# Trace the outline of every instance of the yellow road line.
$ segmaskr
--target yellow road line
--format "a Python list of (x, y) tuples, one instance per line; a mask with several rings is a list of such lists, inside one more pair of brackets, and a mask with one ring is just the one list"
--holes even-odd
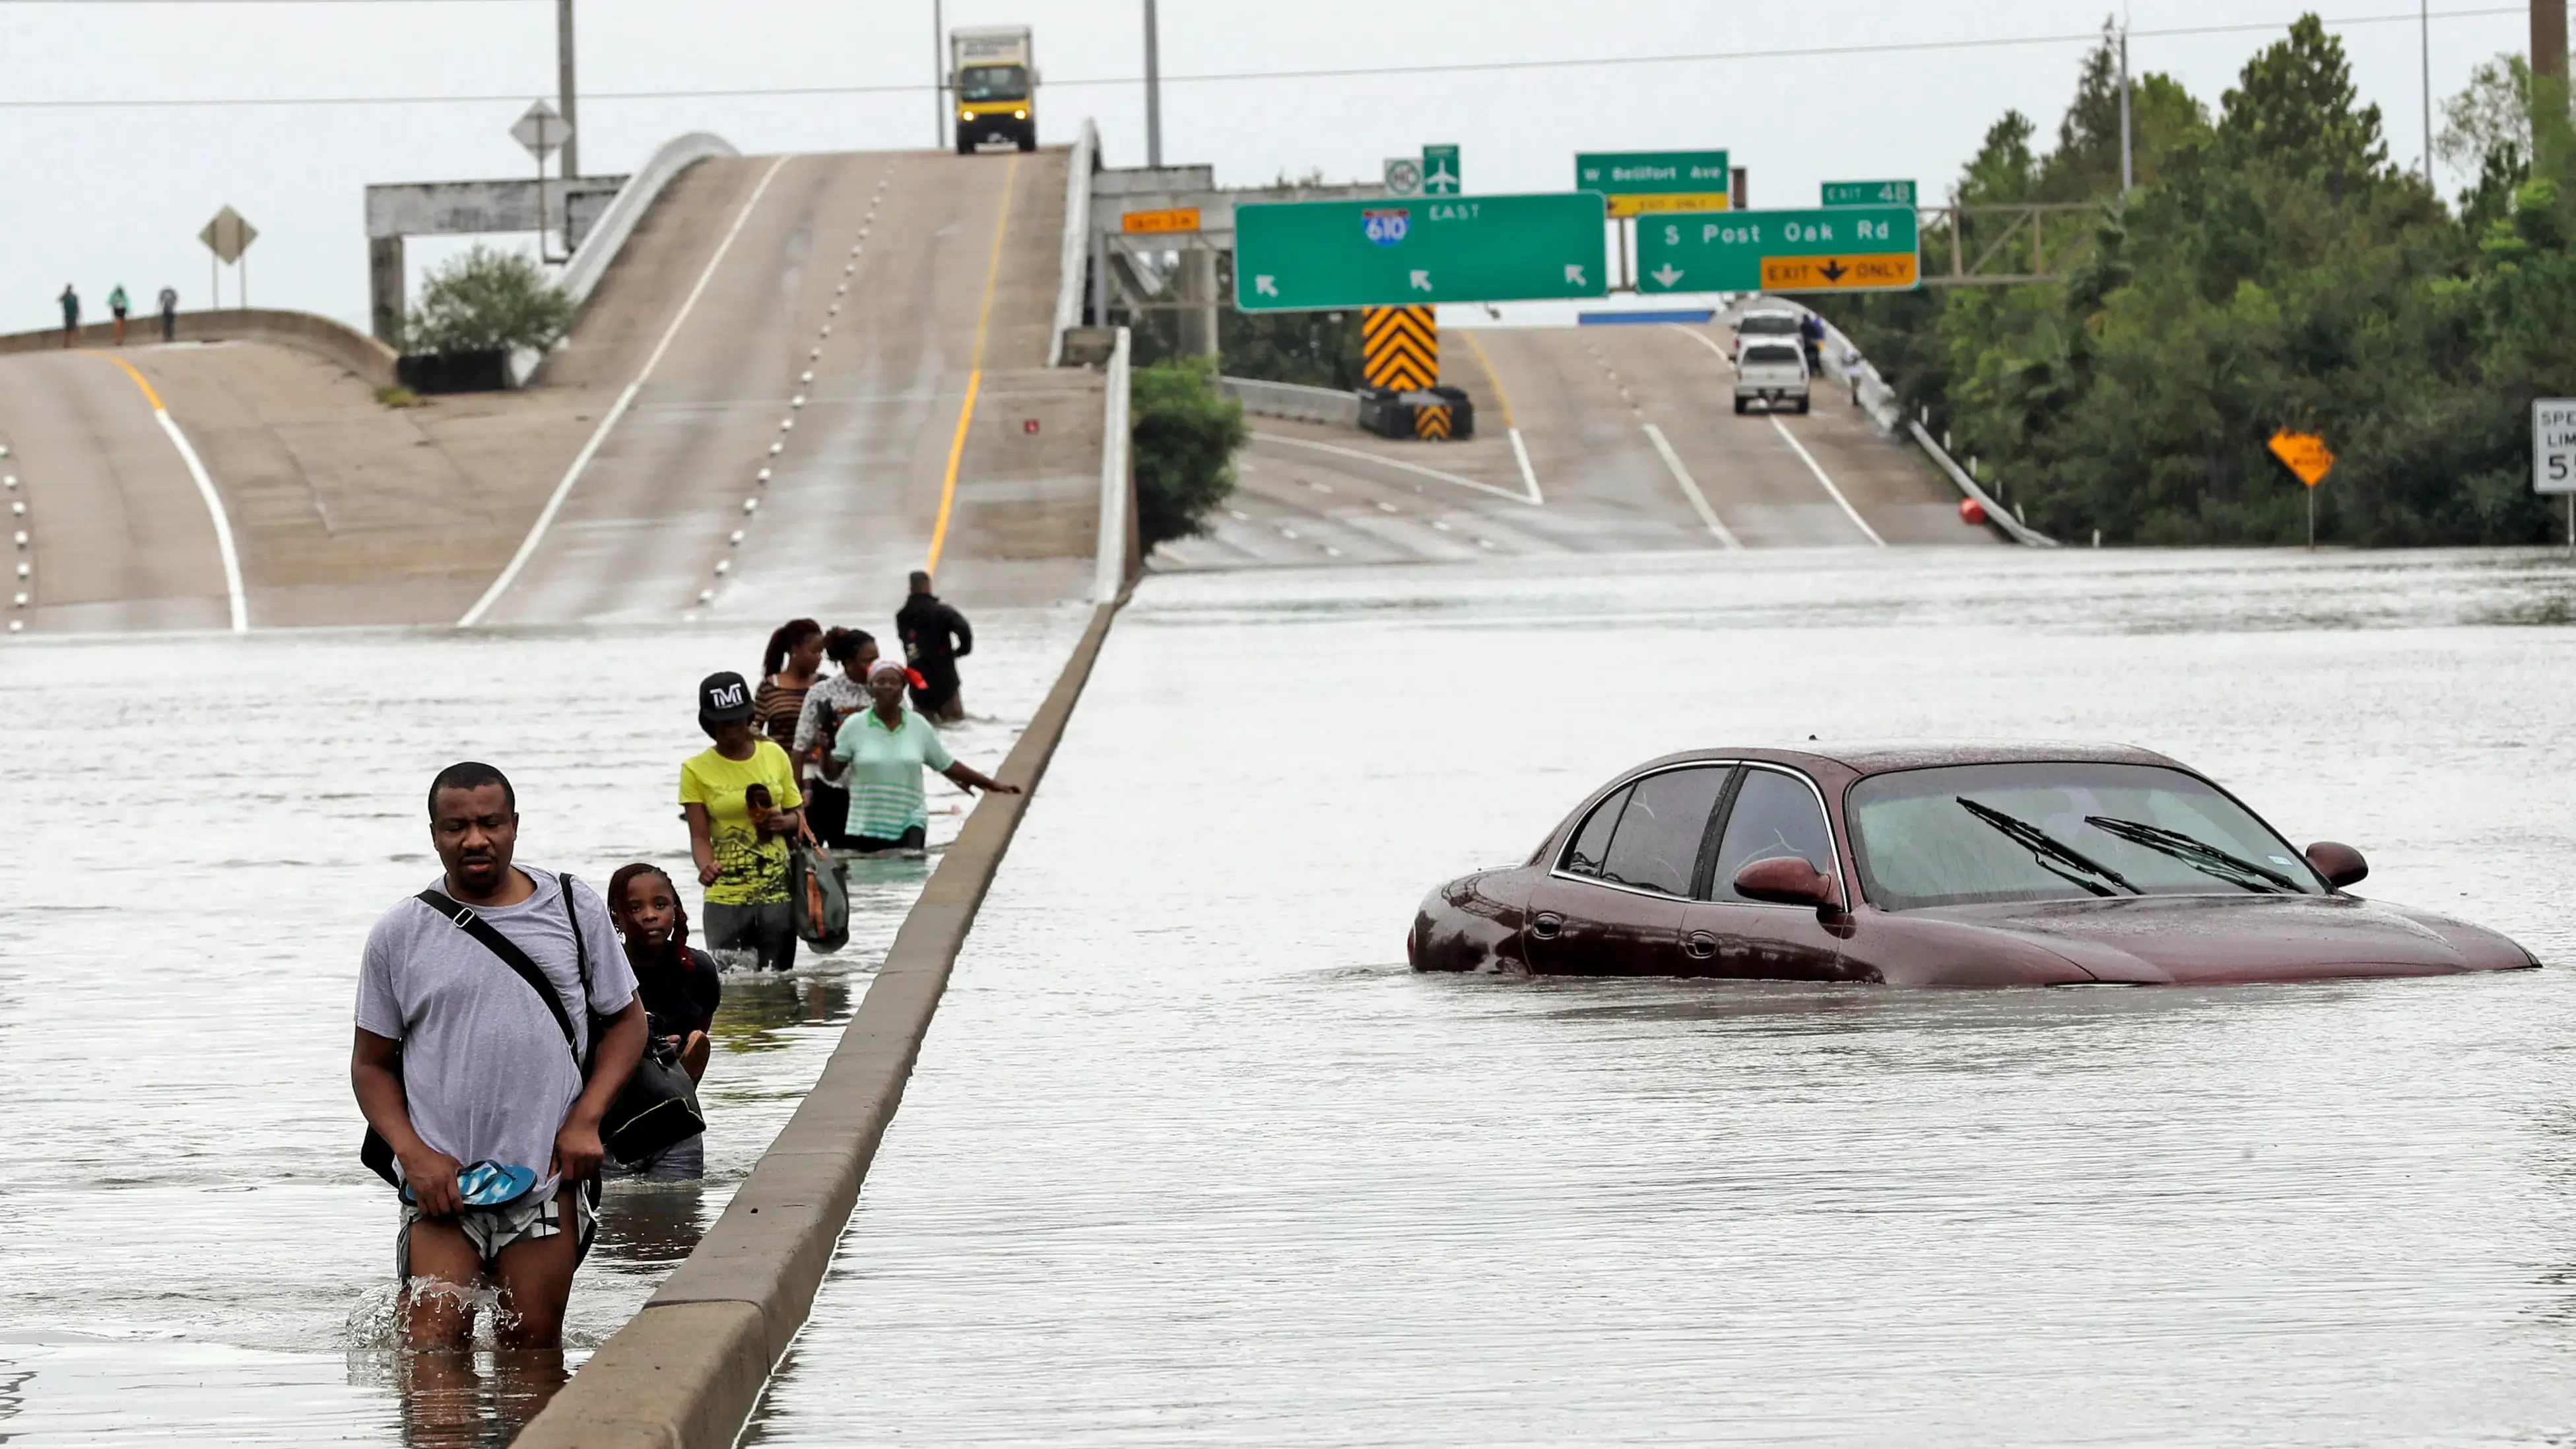
[(98, 357), (123, 369), (142, 392), (156, 413), (166, 411), (165, 404), (144, 375), (127, 360), (107, 353), (83, 349), (86, 355)]
[(1009, 162), (988, 265), (988, 273), (979, 310), (967, 389), (960, 411), (946, 465), (941, 498), (925, 568), (935, 574), (941, 558), (953, 508), (956, 485), (973, 412), (980, 389), (980, 378), (999, 269), (1020, 158), (1014, 153)]
[(1473, 329), (1459, 329), (1484, 370), (1502, 408), (1507, 429), (1517, 429), (1517, 424), (1513, 408), (1499, 375)]

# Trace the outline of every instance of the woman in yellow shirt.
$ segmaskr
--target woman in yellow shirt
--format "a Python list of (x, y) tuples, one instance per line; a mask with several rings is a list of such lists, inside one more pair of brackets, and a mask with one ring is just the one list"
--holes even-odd
[(699, 724), (714, 744), (682, 763), (679, 794), (704, 895), (706, 940), (712, 950), (750, 950), (762, 969), (790, 970), (798, 941), (788, 887), (788, 838), (809, 838), (802, 815), (803, 800), (787, 752), (755, 730), (753, 693), (739, 674), (727, 671), (708, 676), (700, 685)]

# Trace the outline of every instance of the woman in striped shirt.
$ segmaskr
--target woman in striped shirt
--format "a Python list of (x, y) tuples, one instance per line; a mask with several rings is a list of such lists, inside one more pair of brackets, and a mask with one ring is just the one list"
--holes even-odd
[(755, 693), (753, 716), (755, 730), (792, 753), (792, 744), (806, 695), (818, 679), (824, 652), (823, 628), (812, 618), (797, 618), (782, 625), (771, 635), (765, 650), (761, 674), (762, 682)]
[(952, 758), (927, 720), (904, 705), (910, 675), (901, 660), (882, 657), (872, 666), (866, 684), (874, 706), (842, 724), (830, 758), (846, 767), (850, 793), (846, 831), (855, 850), (870, 853), (899, 850), (915, 853), (925, 849), (927, 814), (922, 770), (935, 769), (965, 789), (1017, 795), (1023, 788), (1004, 784)]

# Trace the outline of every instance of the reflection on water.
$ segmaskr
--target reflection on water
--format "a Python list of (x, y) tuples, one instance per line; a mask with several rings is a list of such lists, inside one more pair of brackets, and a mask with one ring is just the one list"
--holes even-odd
[[(2576, 632), (2552, 623), (2576, 595), (2576, 569), (2540, 553), (2370, 555), (2104, 553), (1751, 557), (1163, 577), (1149, 581), (1118, 625), (969, 943), (831, 1277), (753, 1436), (763, 1443), (1477, 1445), (1501, 1443), (2566, 1443), (2576, 1425), (2576, 927), (2563, 890), (2576, 848)], [(1587, 790), (1622, 767), (1678, 747), (1810, 739), (2125, 739), (2201, 765), (2299, 840), (2344, 839), (2371, 856), (2367, 893), (2492, 923), (2555, 964), (2543, 973), (2211, 990), (1926, 992), (1796, 984), (1417, 977), (1403, 968), (1403, 935), (1422, 892), (1458, 870), (1517, 859)]]
[[(361, 1126), (346, 1083), (356, 962), (373, 919), (437, 873), (421, 814), (423, 786), (442, 764), (481, 757), (512, 776), (522, 809), (521, 857), (602, 885), (627, 860), (660, 861), (695, 895), (675, 794), (678, 761), (702, 748), (687, 691), (706, 672), (755, 664), (761, 636), (665, 629), (477, 635), (367, 631), (231, 638), (13, 641), (0, 651), (0, 733), (22, 766), (0, 779), (0, 1044), (0, 1226), (0, 1440), (36, 1446), (123, 1436), (173, 1442), (504, 1442), (558, 1369), (480, 1349), (465, 1360), (413, 1364), (391, 1350), (393, 1196), (355, 1161)], [(596, 1248), (576, 1283), (566, 1337), (575, 1363), (626, 1319), (723, 1206), (820, 1068), (927, 871), (917, 862), (867, 862), (853, 891), (851, 942), (782, 976), (728, 972), (704, 1103), (711, 1121), (705, 1184), (611, 1183)], [(1089, 611), (980, 611), (969, 687), (981, 717), (947, 733), (961, 757), (996, 762), (1052, 681)], [(961, 816), (934, 813), (933, 840), (953, 838)], [(940, 783), (933, 810), (958, 802)]]

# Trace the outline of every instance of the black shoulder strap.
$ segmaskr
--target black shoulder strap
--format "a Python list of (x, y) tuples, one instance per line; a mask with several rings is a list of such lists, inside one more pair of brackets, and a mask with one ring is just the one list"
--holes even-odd
[[(444, 916), (483, 945), (525, 981), (545, 1003), (564, 1034), (568, 1049), (574, 1049), (577, 1041), (575, 1029), (553, 984), (517, 945), (471, 909), (433, 888), (419, 892), (417, 898)], [(576, 925), (575, 937), (578, 951), (579, 935)]]

